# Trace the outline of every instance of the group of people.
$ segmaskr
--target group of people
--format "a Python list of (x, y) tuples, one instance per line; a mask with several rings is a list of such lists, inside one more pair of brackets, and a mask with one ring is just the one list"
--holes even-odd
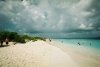
[(3, 46), (3, 42), (7, 43), (5, 44), (8, 45), (9, 43), (9, 39), (7, 38), (4, 40), (6, 41), (2, 40), (0, 42), (0, 46)]

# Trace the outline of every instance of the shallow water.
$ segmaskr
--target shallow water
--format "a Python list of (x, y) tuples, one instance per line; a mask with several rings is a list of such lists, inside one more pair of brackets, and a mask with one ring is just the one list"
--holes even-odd
[[(70, 46), (73, 46), (74, 45), (74, 46), (78, 46), (79, 45), (79, 46), (83, 46), (88, 48), (89, 47), (89, 48), (100, 49), (100, 40), (97, 40), (97, 39), (52, 39), (56, 41), (58, 41), (65, 44), (65, 45), (70, 45)], [(80, 43), (78, 44), (78, 43)], [(80, 44), (80, 45), (79, 44)]]

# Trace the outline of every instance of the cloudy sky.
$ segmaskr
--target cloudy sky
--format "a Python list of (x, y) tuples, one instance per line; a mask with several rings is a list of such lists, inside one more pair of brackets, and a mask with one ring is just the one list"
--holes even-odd
[(38, 36), (52, 37), (63, 38), (78, 38), (95, 37), (100, 36), (100, 0), (22, 0), (24, 1), (18, 0), (0, 0), (0, 30), (4, 29), (7, 30), (14, 31), (18, 32), (22, 34), (26, 34)]

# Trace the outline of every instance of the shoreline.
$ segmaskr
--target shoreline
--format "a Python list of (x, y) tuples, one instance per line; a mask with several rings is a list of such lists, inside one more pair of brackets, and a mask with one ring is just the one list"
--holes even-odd
[(51, 45), (44, 41), (37, 41), (35, 42), (28, 42), (25, 44), (20, 44), (12, 45), (8, 47), (6, 47), (0, 48), (0, 67), (29, 67), (27, 66), (32, 67), (68, 67), (66, 66), (70, 67), (74, 67), (72, 66), (77, 67), (79, 67), (77, 63), (73, 61), (72, 57), (71, 59), (70, 56), (61, 50), (61, 49)]
[[(71, 58), (73, 58), (74, 61), (77, 61), (78, 63), (81, 67), (95, 67), (96, 66), (96, 67), (99, 67), (100, 66), (100, 63), (99, 62), (100, 62), (100, 51), (92, 48), (84, 47), (84, 46), (73, 46), (72, 45), (70, 46), (70, 45), (66, 45), (67, 43), (65, 44), (65, 43), (62, 43), (58, 41), (54, 41), (53, 39), (52, 42), (50, 42), (51, 43), (51, 45), (54, 45), (56, 47), (60, 48), (62, 50), (67, 54), (70, 55)], [(78, 61), (77, 60), (78, 60)]]
[[(29, 67), (27, 66), (32, 67), (68, 67), (66, 66), (71, 67), (99, 67), (100, 65), (100, 58), (97, 57), (100, 57), (100, 55), (99, 53), (96, 57), (95, 54), (89, 53), (82, 49), (78, 49), (74, 47), (67, 46), (61, 43), (53, 41), (53, 39), (51, 42), (48, 40), (45, 41), (41, 41), (31, 42), (31, 41), (24, 44), (20, 44), (18, 43), (15, 45), (11, 45), (7, 47), (0, 48), (0, 67), (17, 67), (15, 66), (20, 67)], [(77, 48), (82, 48), (80, 47), (79, 47)]]
[[(74, 48), (74, 49), (80, 49), (80, 48), (87, 51), (88, 50), (88, 51), (95, 51), (96, 52), (99, 51), (100, 52), (100, 49), (97, 48), (93, 48), (94, 47), (84, 46), (84, 45), (78, 45), (77, 43), (76, 45), (70, 44), (69, 43), (62, 43), (61, 41), (55, 41), (55, 40), (52, 40), (52, 42), (50, 42), (51, 44), (55, 44), (55, 46), (60, 46), (59, 49), (61, 46), (64, 46), (64, 47), (70, 47), (70, 48)], [(60, 46), (60, 45), (62, 45)], [(58, 44), (58, 45), (57, 45)]]

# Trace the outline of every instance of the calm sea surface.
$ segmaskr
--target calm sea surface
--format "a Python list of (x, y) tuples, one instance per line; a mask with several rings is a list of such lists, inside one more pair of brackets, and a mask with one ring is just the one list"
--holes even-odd
[(100, 40), (94, 39), (54, 39), (52, 40), (58, 41), (65, 44), (65, 45), (78, 46), (78, 45), (81, 46), (87, 47), (91, 48), (100, 49)]

